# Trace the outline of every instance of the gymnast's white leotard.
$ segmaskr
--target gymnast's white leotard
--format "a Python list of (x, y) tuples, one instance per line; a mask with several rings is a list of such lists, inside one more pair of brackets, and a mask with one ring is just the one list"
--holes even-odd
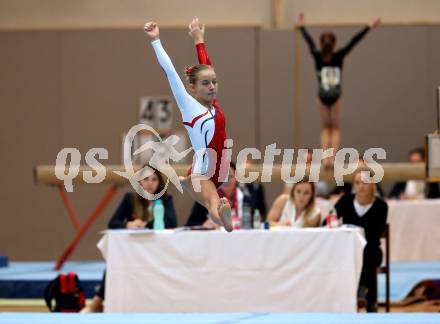
[[(222, 159), (222, 152), (226, 137), (224, 116), (215, 99), (212, 108), (213, 109), (209, 110), (201, 104), (187, 92), (184, 85), (174, 67), (169, 57), (163, 48), (159, 39), (151, 42), (155, 51), (157, 58), (167, 77), (173, 94), (175, 98), (193, 148), (195, 152), (208, 148), (213, 149), (217, 154), (217, 159), (215, 165), (208, 154), (203, 154), (196, 161), (192, 169), (192, 173), (201, 174), (207, 174), (212, 167), (215, 167), (215, 171), (211, 179), (217, 187), (227, 178), (219, 179), (220, 167)], [(223, 177), (225, 173), (221, 173)]]

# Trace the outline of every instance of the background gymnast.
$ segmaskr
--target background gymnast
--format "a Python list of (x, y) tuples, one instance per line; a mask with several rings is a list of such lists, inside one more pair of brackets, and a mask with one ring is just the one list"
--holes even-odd
[[(186, 70), (190, 90), (193, 96), (187, 92), (169, 57), (163, 48), (159, 36), (159, 26), (154, 22), (147, 22), (144, 27), (147, 36), (152, 39), (152, 45), (158, 60), (168, 79), (173, 94), (175, 98), (194, 151), (196, 152), (197, 158), (187, 178), (182, 181), (184, 187), (194, 199), (206, 207), (212, 220), (216, 223), (223, 226), (228, 231), (232, 231), (231, 206), (226, 198), (220, 198), (217, 192), (217, 187), (228, 180), (229, 164), (222, 155), (226, 138), (225, 123), (225, 118), (215, 99), (218, 87), (216, 75), (212, 66), (205, 64), (194, 65)], [(195, 190), (193, 183), (200, 183), (200, 190)], [(206, 55), (206, 63), (210, 64), (208, 57)]]
[[(367, 34), (370, 29), (377, 27), (380, 23), (380, 18), (376, 19), (366, 26), (351, 39), (347, 45), (335, 51), (336, 41), (336, 37), (334, 33), (326, 31), (320, 35), (320, 42), (321, 50), (318, 50), (312, 38), (305, 28), (304, 19), (304, 14), (300, 13), (298, 19), (297, 25), (307, 44), (314, 60), (319, 84), (318, 97), (318, 101), (322, 124), (321, 139), (321, 146), (324, 150), (330, 148), (338, 149), (340, 144), (340, 118), (342, 86), (342, 70), (344, 58), (363, 37)], [(325, 159), (325, 165), (332, 164), (333, 159)]]

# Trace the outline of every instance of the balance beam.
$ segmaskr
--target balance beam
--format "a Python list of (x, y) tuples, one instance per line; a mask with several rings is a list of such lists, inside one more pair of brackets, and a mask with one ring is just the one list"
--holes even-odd
[[(384, 170), (384, 176), (381, 182), (392, 182), (412, 180), (426, 180), (425, 164), (395, 163), (381, 163)], [(39, 165), (34, 168), (34, 180), (36, 184), (57, 185), (63, 185), (63, 180), (57, 179), (55, 171), (56, 166), (50, 165)], [(117, 185), (124, 185), (128, 184), (128, 180), (113, 172), (116, 171), (125, 171), (124, 165), (105, 165), (106, 172), (106, 176), (102, 183), (109, 183)], [(321, 167), (319, 180), (331, 183), (335, 183), (334, 176), (334, 170)], [(83, 184), (87, 183), (83, 179), (83, 172), (88, 171), (95, 171), (91, 166), (81, 165), (78, 174), (73, 180), (73, 184)], [(173, 164), (172, 166), (179, 176), (186, 176), (190, 165), (186, 164)], [(282, 181), (281, 176), (281, 164), (274, 164), (272, 171), (272, 181)], [(261, 175), (263, 165), (260, 164), (246, 166), (246, 175), (249, 172), (257, 172)], [(344, 181), (352, 181), (352, 174), (344, 175)], [(295, 174), (296, 165), (292, 165), (291, 176)], [(141, 166), (134, 166), (135, 171), (139, 170)], [(309, 174), (309, 168), (306, 168), (306, 174)]]

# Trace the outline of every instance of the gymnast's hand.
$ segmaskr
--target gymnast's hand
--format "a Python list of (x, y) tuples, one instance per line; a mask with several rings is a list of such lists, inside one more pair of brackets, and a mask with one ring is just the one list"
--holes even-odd
[(156, 40), (159, 39), (159, 28), (156, 22), (147, 22), (144, 26), (144, 30), (148, 37), (149, 36), (152, 40)]
[(204, 43), (204, 39), (205, 25), (200, 23), (198, 18), (194, 18), (188, 27), (189, 29), (189, 34), (193, 39), (195, 44)]
[(135, 219), (135, 220), (127, 222), (126, 227), (128, 229), (132, 229), (145, 228), (146, 224), (147, 223), (139, 219)]
[(381, 20), (380, 18), (376, 18), (376, 19), (372, 21), (369, 25), (370, 28), (372, 29), (377, 27), (381, 24)]
[(297, 24), (298, 28), (300, 28), (304, 27), (305, 23), (303, 22), (305, 21), (304, 17), (304, 13), (301, 12), (298, 16)]

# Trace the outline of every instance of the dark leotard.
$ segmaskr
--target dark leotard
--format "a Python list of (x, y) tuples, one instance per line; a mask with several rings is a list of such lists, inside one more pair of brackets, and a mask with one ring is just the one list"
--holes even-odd
[(370, 27), (366, 26), (350, 40), (350, 42), (344, 47), (335, 52), (329, 62), (323, 62), (322, 52), (317, 49), (312, 38), (305, 28), (301, 26), (300, 30), (307, 44), (314, 59), (318, 78), (319, 86), (318, 96), (322, 103), (328, 107), (331, 107), (340, 97), (342, 93), (342, 85), (341, 80), (343, 61), (345, 57), (353, 48), (367, 33), (370, 29)]

